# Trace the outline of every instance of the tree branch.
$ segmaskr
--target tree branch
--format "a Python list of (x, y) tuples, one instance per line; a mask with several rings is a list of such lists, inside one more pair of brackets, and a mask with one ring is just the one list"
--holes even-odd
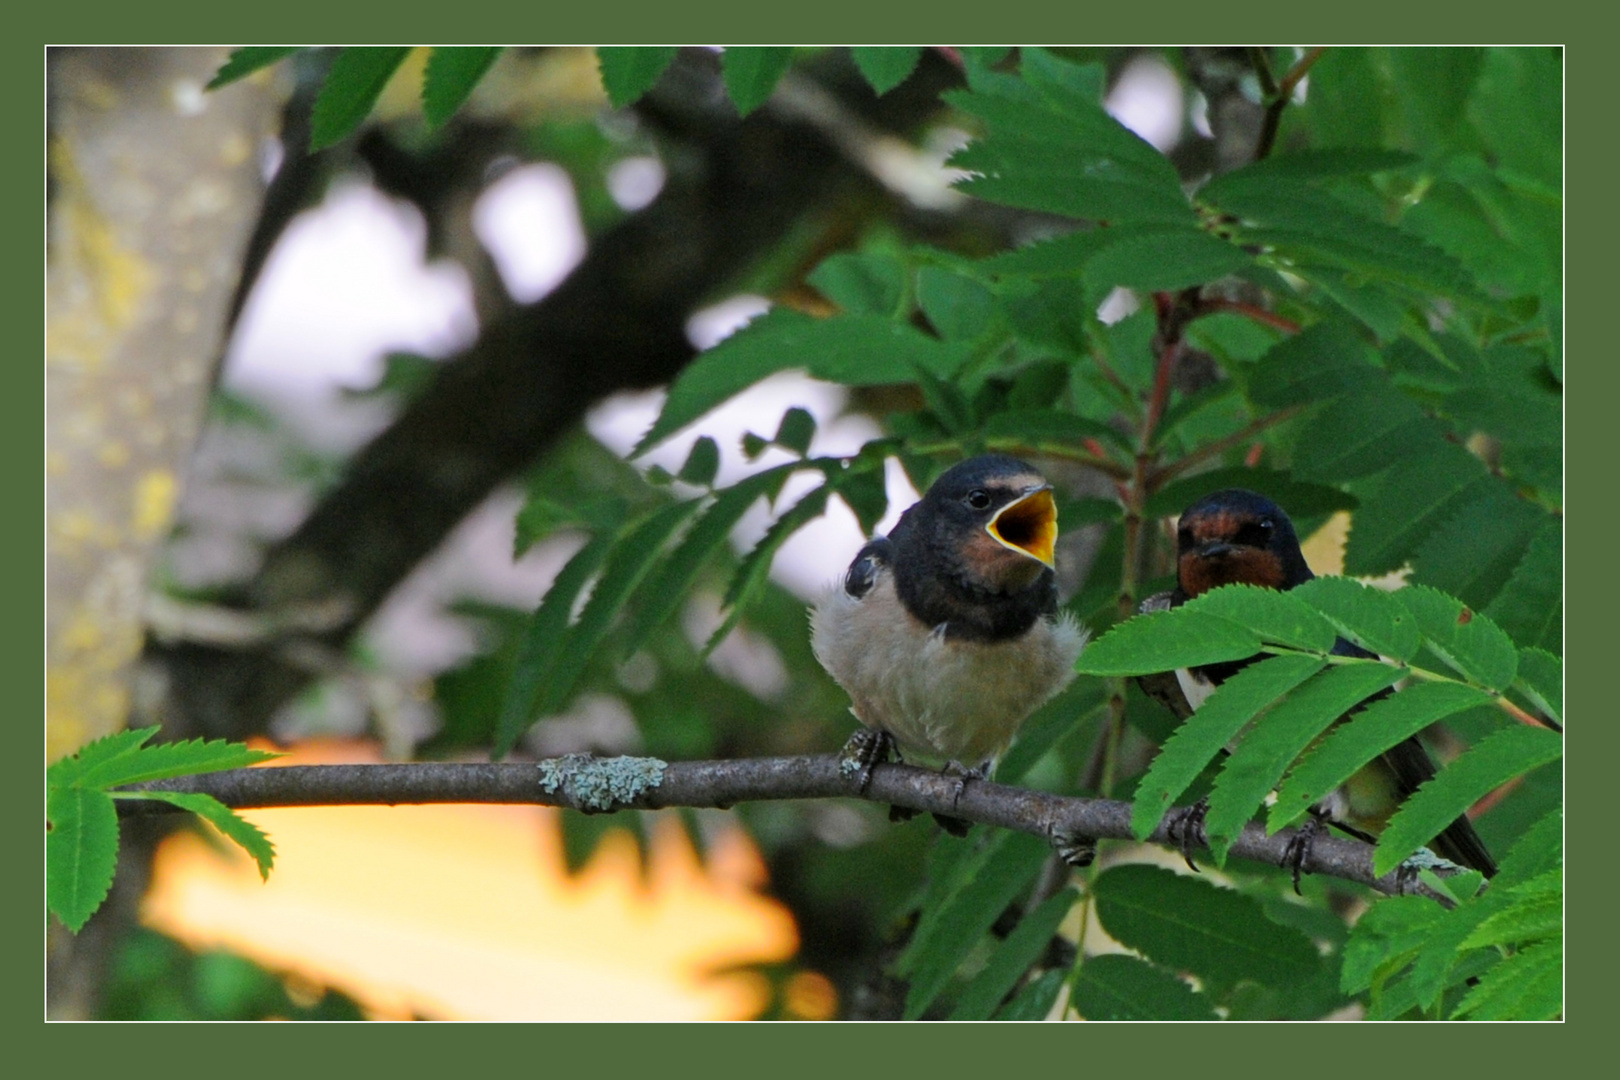
[[(1068, 797), (975, 779), (960, 787), (957, 777), (913, 766), (886, 764), (874, 767), (867, 791), (859, 793), (836, 754), (680, 762), (631, 757), (603, 758), (579, 754), (532, 763), (429, 763), (292, 766), (230, 770), (133, 786), (130, 790), (208, 793), (234, 809), (305, 806), (479, 803), (548, 805), (590, 813), (682, 807), (727, 809), (739, 802), (796, 799), (856, 798), (951, 816), (1036, 835), (1131, 839), (1131, 804), (1115, 800)], [(1372, 872), (1372, 845), (1322, 833), (1315, 840), (1303, 871), (1353, 881), (1390, 895), (1404, 892), (1397, 871), (1377, 878)], [(1296, 830), (1288, 829), (1267, 837), (1263, 825), (1249, 823), (1229, 851), (1240, 858), (1280, 865)], [(124, 817), (176, 811), (158, 800), (120, 799), (117, 806)], [(1162, 823), (1149, 839), (1160, 845), (1177, 846)]]

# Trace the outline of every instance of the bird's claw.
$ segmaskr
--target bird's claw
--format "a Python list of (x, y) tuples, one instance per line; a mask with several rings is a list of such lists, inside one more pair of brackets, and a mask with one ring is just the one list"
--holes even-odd
[(1208, 839), (1204, 824), (1210, 807), (1206, 796), (1188, 807), (1174, 811), (1168, 817), (1166, 825), (1168, 838), (1174, 842), (1188, 867), (1195, 872), (1201, 872), (1191, 855), (1191, 850), (1195, 847), (1208, 848)]
[(859, 793), (865, 794), (869, 786), (875, 765), (888, 761), (891, 755), (898, 757), (898, 751), (893, 738), (888, 732), (860, 725), (846, 742), (840, 754), (840, 772), (846, 778), (856, 779)]
[(1059, 826), (1054, 825), (1048, 829), (1048, 839), (1056, 853), (1066, 865), (1077, 868), (1084, 868), (1091, 865), (1097, 854), (1097, 839), (1066, 831)]
[(1316, 838), (1325, 828), (1323, 820), (1314, 809), (1288, 843), (1278, 865), (1291, 868), (1292, 884), (1296, 895), (1302, 895), (1300, 887), (1300, 878), (1310, 857)]

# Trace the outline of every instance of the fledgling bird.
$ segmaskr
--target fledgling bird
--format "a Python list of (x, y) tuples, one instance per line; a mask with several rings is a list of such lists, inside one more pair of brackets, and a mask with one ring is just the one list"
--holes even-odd
[[(999, 454), (970, 458), (944, 472), (887, 536), (874, 539), (861, 548), (845, 575), (811, 610), (812, 644), (817, 660), (852, 697), (851, 710), (862, 726), (845, 746), (846, 771), (866, 787), (873, 766), (897, 748), (944, 760), (966, 778), (984, 778), (1026, 717), (1069, 684), (1088, 634), (1070, 615), (1058, 611), (1054, 567), (1056, 509), (1049, 483), (1028, 463)], [(940, 819), (952, 831), (965, 823)]]
[[(1247, 490), (1231, 489), (1210, 494), (1192, 503), (1178, 521), (1177, 585), (1173, 591), (1148, 598), (1139, 607), (1143, 613), (1175, 607), (1215, 587), (1239, 583), (1287, 591), (1314, 578), (1288, 515), (1271, 500)], [(1315, 831), (1323, 821), (1368, 841), (1382, 828), (1396, 807), (1436, 774), (1436, 765), (1415, 735), (1392, 747), (1315, 808), (1297, 848), (1290, 853), (1296, 883)], [(1139, 678), (1141, 687), (1185, 721), (1223, 681), (1260, 656)], [(1488, 877), (1495, 875), (1496, 863), (1467, 818), (1461, 816), (1431, 842), (1435, 851), (1450, 861), (1474, 868)], [(1331, 651), (1336, 655), (1375, 658), (1374, 654), (1340, 637)], [(1200, 809), (1195, 807), (1190, 820), (1173, 823), (1185, 839), (1202, 828)]]

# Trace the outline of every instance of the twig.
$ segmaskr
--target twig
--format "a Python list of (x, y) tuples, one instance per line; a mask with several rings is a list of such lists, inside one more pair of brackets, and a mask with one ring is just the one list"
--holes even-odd
[(1175, 461), (1165, 465), (1154, 472), (1150, 478), (1155, 490), (1192, 467), (1212, 457), (1217, 456), (1249, 440), (1252, 436), (1296, 415), (1300, 410), (1300, 406), (1291, 406), (1266, 415), (1252, 422), (1233, 434), (1205, 445)]
[[(673, 807), (728, 808), (739, 802), (794, 799), (856, 798), (943, 814), (1045, 837), (1061, 835), (1132, 839), (1130, 803), (1061, 796), (976, 779), (961, 787), (958, 778), (927, 769), (891, 764), (876, 765), (862, 797), (836, 754), (665, 763), (653, 758), (599, 758), (581, 754), (530, 763), (433, 763), (293, 766), (237, 769), (134, 786), (130, 789), (206, 793), (235, 809), (312, 806), (468, 803), (539, 804), (592, 812), (663, 809)], [(1396, 873), (1374, 877), (1370, 844), (1325, 834), (1315, 841), (1305, 870), (1360, 883), (1390, 895), (1400, 891)], [(1235, 857), (1279, 865), (1296, 830), (1289, 829), (1267, 837), (1263, 824), (1249, 823), (1229, 850)], [(156, 799), (119, 799), (119, 810), (125, 817), (174, 811)], [(1156, 844), (1173, 845), (1163, 824), (1148, 838)]]

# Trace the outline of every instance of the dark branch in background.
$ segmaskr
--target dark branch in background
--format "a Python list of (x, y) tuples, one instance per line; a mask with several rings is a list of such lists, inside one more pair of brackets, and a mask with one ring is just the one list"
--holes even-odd
[[(305, 806), (465, 803), (538, 804), (590, 812), (681, 807), (725, 809), (744, 801), (862, 797), (874, 802), (943, 814), (1039, 836), (1131, 839), (1131, 804), (1114, 800), (1067, 797), (975, 779), (961, 788), (956, 777), (912, 766), (888, 764), (875, 767), (864, 796), (856, 791), (837, 754), (666, 763), (652, 758), (599, 758), (581, 754), (531, 763), (420, 763), (373, 765), (294, 766), (241, 769), (139, 785), (134, 789), (207, 793), (234, 809)], [(1371, 844), (1320, 833), (1302, 870), (1356, 882), (1391, 895), (1403, 892), (1397, 871), (1377, 878), (1372, 871)], [(1297, 830), (1289, 828), (1268, 837), (1262, 824), (1249, 823), (1229, 850), (1234, 857), (1280, 865)], [(155, 800), (118, 800), (125, 817), (174, 812), (175, 808)], [(1163, 846), (1177, 847), (1163, 823), (1148, 839)]]
[[(354, 457), (344, 478), (293, 535), (273, 547), (245, 593), (244, 606), (266, 612), (340, 600), (342, 616), (321, 633), (237, 651), (189, 641), (151, 646), (171, 677), (166, 727), (173, 735), (242, 735), (262, 730), (268, 717), (307, 683), (326, 658), (338, 653), (397, 583), (500, 483), (518, 474), (579, 421), (586, 409), (610, 393), (667, 383), (694, 355), (684, 330), (687, 317), (776, 244), (803, 217), (875, 185), (817, 126), (764, 108), (739, 121), (717, 88), (714, 57), (688, 51), (641, 110), (644, 117), (698, 152), (699, 167), (673, 170), (665, 190), (650, 206), (593, 242), (582, 264), (552, 293), (534, 304), (510, 306), (485, 325), (475, 345), (446, 363), (437, 379), (384, 433)], [(960, 80), (950, 65), (930, 52), (910, 81), (878, 100), (852, 71), (821, 76), (843, 104), (879, 130), (904, 132), (939, 110), (939, 92)]]

